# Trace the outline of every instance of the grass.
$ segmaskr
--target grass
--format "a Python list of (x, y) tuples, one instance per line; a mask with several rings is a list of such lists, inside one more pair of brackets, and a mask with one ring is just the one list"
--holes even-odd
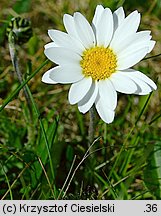
[[(0, 41), (1, 45), (0, 60), (0, 173), (0, 199), (7, 199), (119, 199), (123, 200), (140, 199), (161, 199), (161, 142), (160, 133), (161, 125), (160, 121), (161, 115), (161, 95), (160, 91), (161, 83), (160, 71), (161, 65), (161, 60), (160, 56), (148, 58), (160, 54), (161, 40), (160, 1), (127, 1), (123, 0), (107, 1), (78, 0), (74, 1), (29, 0), (17, 1), (7, 1), (1, 0), (2, 9), (0, 13)], [(106, 125), (96, 114), (95, 135), (95, 140), (92, 145), (88, 147), (89, 112), (85, 115), (79, 113), (77, 106), (70, 106), (67, 99), (69, 85), (48, 85), (41, 82), (42, 74), (54, 65), (44, 58), (43, 47), (49, 40), (47, 33), (47, 29), (55, 29), (64, 30), (62, 19), (64, 13), (73, 14), (75, 10), (85, 14), (91, 22), (95, 7), (100, 3), (114, 10), (123, 4), (127, 14), (136, 9), (140, 11), (142, 15), (140, 30), (150, 29), (152, 31), (153, 39), (157, 41), (155, 48), (146, 60), (140, 62), (134, 67), (143, 72), (156, 82), (158, 90), (149, 95), (143, 96), (119, 94), (115, 119), (112, 124)], [(33, 30), (33, 37), (26, 43), (17, 47), (20, 66), (23, 76), (23, 84), (19, 83), (11, 62), (8, 45), (8, 41), (5, 34), (8, 23), (12, 17), (18, 16), (30, 18)], [(23, 92), (23, 86), (26, 86), (30, 101), (30, 106), (26, 102)]]

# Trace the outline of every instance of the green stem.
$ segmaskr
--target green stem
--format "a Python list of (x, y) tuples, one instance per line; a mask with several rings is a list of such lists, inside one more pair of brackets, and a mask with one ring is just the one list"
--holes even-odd
[(161, 117), (161, 113), (159, 114), (150, 121), (149, 124), (150, 125)]
[(18, 93), (34, 76), (50, 61), (48, 59), (42, 63), (43, 64), (38, 67), (40, 68), (38, 68), (29, 76), (28, 77), (21, 85), (16, 88), (18, 89), (14, 89), (16, 90), (12, 93), (10, 95), (4, 102), (0, 107), (0, 112), (6, 107), (4, 106), (8, 106), (7, 105)]
[[(19, 81), (21, 85), (23, 82), (22, 74), (19, 67), (19, 64), (17, 56), (17, 51), (15, 45), (15, 37), (13, 32), (11, 31), (9, 34), (8, 38), (9, 46), (10, 54), (13, 66), (16, 73)], [(30, 97), (29, 96), (26, 86), (24, 86), (23, 89), (27, 104), (28, 104), (28, 107), (30, 111), (30, 115), (32, 113)]]
[(148, 57), (147, 57), (141, 60), (142, 61), (153, 58), (161, 56), (161, 53), (156, 55)]
[(151, 97), (153, 92), (151, 92), (148, 96), (148, 98), (147, 98), (143, 107), (141, 110), (141, 112), (140, 112), (138, 117), (135, 123), (136, 126), (137, 124), (140, 119), (140, 118), (144, 112), (146, 107), (147, 107), (149, 101)]
[(110, 179), (112, 175), (114, 170), (115, 170), (116, 166), (118, 163), (120, 159), (122, 152), (126, 149), (126, 145), (129, 138), (133, 132), (135, 128), (137, 125), (137, 124), (145, 110), (149, 101), (151, 97), (152, 93), (151, 93), (146, 100), (138, 116), (138, 117), (135, 122), (133, 126), (128, 134), (125, 139), (125, 141), (124, 141), (122, 146), (118, 154), (114, 164), (111, 170), (110, 169), (109, 179)]
[(4, 168), (2, 163), (0, 161), (0, 164), (1, 166), (6, 179), (7, 185), (8, 183), (8, 188), (10, 195), (10, 199), (13, 200), (13, 196), (11, 186), (7, 175)]
[[(28, 94), (28, 95), (31, 101), (31, 105), (32, 104), (37, 117), (39, 121), (42, 132), (42, 133), (44, 137), (45, 142), (48, 153), (50, 164), (52, 176), (55, 181), (54, 167), (53, 169), (53, 166), (51, 156), (49, 149), (49, 145), (47, 137), (45, 131), (43, 123), (41, 119), (40, 114), (35, 103), (30, 91), (29, 89), (28, 92), (27, 90)], [(22, 82), (20, 86), (8, 97), (0, 107), (0, 112), (4, 109), (7, 104), (12, 100), (25, 85), (40, 71), (49, 61), (50, 60), (46, 60), (41, 66), (40, 64), (40, 67), (35, 70), (26, 80)], [(56, 195), (56, 188), (54, 184), (54, 191)], [(27, 87), (26, 85), (26, 89), (28, 89)]]
[(41, 118), (40, 113), (35, 102), (30, 90), (28, 92), (31, 100), (32, 106), (33, 104), (33, 108), (35, 112), (35, 113), (40, 125), (41, 131), (42, 129), (42, 134), (44, 138), (45, 143), (48, 154), (50, 167), (53, 180), (54, 184), (54, 198), (56, 197), (57, 189), (56, 191), (55, 180), (55, 176), (53, 164), (50, 151), (49, 147), (49, 143), (45, 130), (44, 125)]
[(95, 125), (95, 113), (94, 106), (92, 106), (89, 111), (89, 118), (90, 118), (89, 122), (88, 137), (88, 147), (93, 143), (94, 139)]

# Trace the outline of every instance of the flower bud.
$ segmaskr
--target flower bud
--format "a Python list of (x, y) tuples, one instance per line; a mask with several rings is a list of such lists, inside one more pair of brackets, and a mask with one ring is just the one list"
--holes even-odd
[(30, 38), (31, 36), (32, 38), (32, 32), (31, 23), (28, 19), (19, 17), (14, 17), (16, 18), (12, 18), (7, 28), (6, 33), (8, 37), (11, 30), (14, 34), (15, 38), (15, 42), (18, 44), (22, 44), (27, 42)]

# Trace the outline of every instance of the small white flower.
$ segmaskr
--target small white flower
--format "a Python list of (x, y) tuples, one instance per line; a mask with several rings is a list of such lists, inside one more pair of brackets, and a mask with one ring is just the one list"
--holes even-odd
[(65, 13), (63, 20), (67, 33), (55, 30), (49, 30), (48, 33), (53, 42), (45, 45), (45, 54), (47, 58), (59, 65), (49, 70), (43, 75), (42, 80), (43, 82), (53, 84), (60, 83), (64, 84), (68, 83), (72, 83), (68, 96), (70, 104), (74, 104), (78, 103), (78, 108), (82, 113), (86, 113), (94, 104), (100, 117), (107, 123), (111, 123), (114, 118), (114, 113), (117, 103), (117, 91), (122, 93), (144, 95), (148, 94), (157, 88), (154, 82), (145, 75), (138, 71), (129, 68), (133, 66), (146, 56), (145, 55), (153, 49), (155, 42), (151, 38), (150, 31), (143, 31), (137, 32), (140, 21), (140, 15), (137, 10), (125, 17), (123, 7), (118, 8), (113, 14), (109, 8), (105, 8), (98, 4), (91, 26), (82, 14), (78, 12), (74, 13), (74, 17)]

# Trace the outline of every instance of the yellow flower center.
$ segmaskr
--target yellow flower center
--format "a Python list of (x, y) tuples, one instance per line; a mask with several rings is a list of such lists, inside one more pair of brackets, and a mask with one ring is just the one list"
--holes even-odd
[(116, 71), (117, 63), (117, 58), (112, 49), (108, 48), (100, 47), (96, 46), (96, 47), (91, 48), (84, 51), (83, 54), (82, 59), (80, 62), (80, 64), (83, 70), (83, 74), (87, 77), (91, 77), (95, 80), (103, 80), (111, 76), (111, 74), (115, 72)]

